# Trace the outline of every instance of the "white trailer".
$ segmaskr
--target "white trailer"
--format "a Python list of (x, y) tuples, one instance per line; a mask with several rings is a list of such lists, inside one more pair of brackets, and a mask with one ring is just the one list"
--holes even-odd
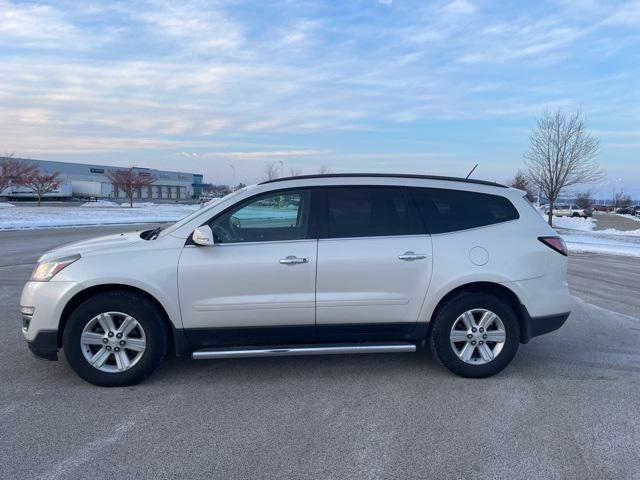
[(98, 198), (102, 197), (102, 186), (101, 182), (94, 181), (74, 180), (71, 183), (72, 188), (73, 196), (78, 197), (93, 197)]

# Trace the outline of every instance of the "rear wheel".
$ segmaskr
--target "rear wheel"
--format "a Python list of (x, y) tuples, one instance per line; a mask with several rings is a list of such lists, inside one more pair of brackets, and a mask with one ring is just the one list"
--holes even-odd
[(520, 333), (519, 323), (515, 314), (507, 302), (496, 296), (480, 292), (468, 293), (464, 292), (451, 298), (439, 311), (433, 321), (430, 339), (430, 344), (432, 351), (442, 364), (454, 373), (464, 377), (481, 378), (491, 376), (499, 372), (508, 365), (516, 353), (519, 345)]
[(63, 347), (67, 360), (74, 371), (87, 382), (102, 386), (124, 386), (138, 383), (150, 375), (160, 363), (166, 354), (168, 338), (163, 312), (153, 303), (143, 296), (127, 291), (114, 291), (99, 294), (86, 300), (74, 310), (68, 321), (63, 334)]

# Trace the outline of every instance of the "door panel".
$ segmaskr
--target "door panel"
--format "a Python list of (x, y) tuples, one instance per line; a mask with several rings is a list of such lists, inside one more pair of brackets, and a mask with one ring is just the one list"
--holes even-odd
[(317, 240), (297, 240), (292, 241), (249, 243), (218, 244), (213, 247), (200, 247), (188, 246), (184, 248), (179, 263), (178, 276), (181, 310), (185, 328), (205, 328), (290, 325), (315, 325), (315, 288)]
[(431, 238), (427, 235), (407, 235), (401, 236), (359, 238), (321, 239), (318, 244), (318, 263), (316, 305), (317, 325), (337, 324), (416, 323), (431, 277), (432, 255)]

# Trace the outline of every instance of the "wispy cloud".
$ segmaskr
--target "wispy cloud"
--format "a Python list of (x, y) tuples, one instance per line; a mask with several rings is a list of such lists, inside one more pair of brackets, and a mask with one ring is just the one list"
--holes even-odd
[(239, 48), (245, 43), (243, 27), (222, 9), (218, 8), (215, 3), (202, 1), (190, 1), (172, 2), (168, 0), (158, 0), (151, 2), (151, 8), (137, 8), (133, 6), (127, 10), (133, 19), (139, 20), (145, 25), (158, 37), (170, 42), (179, 42), (181, 47), (202, 52), (221, 51), (228, 52)]
[(32, 5), (14, 4), (6, 0), (0, 0), (0, 43), (5, 45), (14, 42), (18, 42), (22, 45), (35, 46), (42, 48), (58, 48), (61, 43), (69, 45), (72, 41), (78, 39), (79, 33), (72, 23), (65, 20), (63, 13), (51, 6), (36, 4)]
[[(601, 131), (635, 132), (633, 123), (640, 111), (640, 95), (637, 91), (640, 11), (638, 2), (619, 0), (614, 7), (595, 1), (561, 0), (534, 6), (476, 0), (397, 1), (385, 0), (347, 4), (278, 1), (255, 3), (195, 0), (176, 2), (164, 0), (61, 2), (36, 3), (0, 0), (0, 149), (41, 155), (89, 154), (140, 155), (146, 158), (179, 158), (194, 165), (213, 165), (227, 158), (250, 162), (275, 158), (366, 165), (366, 159), (388, 152), (408, 165), (439, 159), (467, 161), (476, 153), (469, 147), (508, 124), (527, 127), (546, 105), (582, 106), (586, 112), (608, 119), (595, 121)], [(417, 140), (439, 141), (440, 148), (430, 152), (414, 151)], [(521, 151), (510, 151), (504, 158), (517, 158)], [(285, 149), (271, 146), (277, 143), (293, 145)]]

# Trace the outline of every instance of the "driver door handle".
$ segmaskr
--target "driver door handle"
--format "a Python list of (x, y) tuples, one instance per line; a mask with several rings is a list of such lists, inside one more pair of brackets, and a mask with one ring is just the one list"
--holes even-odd
[(399, 255), (398, 254), (398, 259), (408, 261), (425, 259), (428, 255), (420, 253), (415, 253), (411, 251), (408, 251), (403, 254)]
[(308, 263), (308, 259), (307, 258), (303, 258), (292, 256), (287, 256), (286, 258), (282, 259), (279, 260), (279, 263), (284, 265), (288, 265), (303, 264)]

